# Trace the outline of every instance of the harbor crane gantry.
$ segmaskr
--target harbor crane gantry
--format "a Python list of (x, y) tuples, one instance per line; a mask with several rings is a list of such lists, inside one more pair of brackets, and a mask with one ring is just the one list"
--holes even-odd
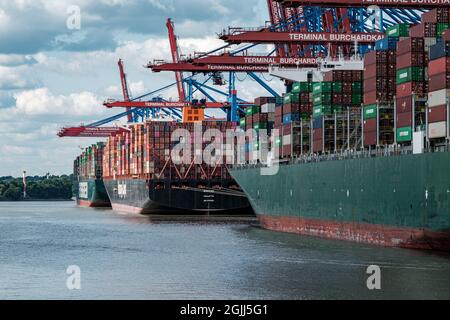
[[(382, 33), (390, 26), (400, 23), (416, 24), (420, 22), (421, 14), (429, 9), (450, 5), (449, 0), (394, 0), (390, 1), (382, 0), (267, 0), (270, 22), (265, 27), (249, 29), (243, 28), (230, 28), (220, 35), (227, 43), (222, 47), (203, 54), (181, 59), (179, 52), (172, 19), (167, 21), (172, 59), (171, 63), (156, 61), (148, 65), (154, 72), (173, 71), (176, 75), (177, 82), (131, 100), (122, 63), (121, 76), (124, 101), (116, 101), (108, 100), (104, 105), (108, 107), (124, 107), (126, 111), (112, 117), (85, 126), (65, 128), (60, 131), (59, 136), (105, 136), (110, 132), (116, 132), (124, 129), (120, 127), (100, 127), (124, 117), (136, 122), (140, 118), (144, 119), (158, 110), (166, 115), (178, 119), (182, 117), (179, 111), (198, 107), (215, 109), (219, 108), (227, 112), (227, 120), (236, 121), (242, 108), (251, 104), (237, 97), (236, 84), (236, 73), (245, 72), (272, 95), (279, 95), (255, 73), (267, 73), (271, 66), (306, 68), (314, 67), (320, 58), (342, 54), (349, 56), (355, 53), (355, 39), (359, 44), (359, 53), (364, 53), (373, 47), (373, 42), (382, 37)], [(157, 97), (149, 101), (140, 101), (144, 98), (151, 96), (174, 85), (177, 85), (179, 100), (174, 102)], [(275, 49), (266, 55), (249, 54), (247, 52), (260, 44), (275, 44)], [(207, 84), (211, 79), (216, 84), (224, 84), (221, 74), (228, 71), (228, 92), (224, 92)], [(244, 43), (249, 45), (222, 53), (218, 52), (238, 43)], [(217, 102), (210, 92), (226, 97), (226, 102)], [(194, 99), (195, 92), (199, 92), (209, 99)], [(199, 81), (194, 78), (198, 74), (206, 75), (207, 79)], [(184, 78), (183, 72), (191, 72), (192, 76)], [(375, 11), (377, 20), (373, 20)], [(187, 92), (184, 85), (188, 86)]]

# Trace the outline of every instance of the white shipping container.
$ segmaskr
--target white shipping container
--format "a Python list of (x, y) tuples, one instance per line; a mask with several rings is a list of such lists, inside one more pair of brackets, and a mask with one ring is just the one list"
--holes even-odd
[(261, 112), (264, 113), (274, 113), (275, 111), (275, 103), (268, 103), (261, 106)]
[(283, 137), (283, 141), (282, 139), (283, 145), (283, 146), (290, 145), (291, 145), (291, 135), (286, 135), (284, 136)]
[(428, 134), (430, 139), (441, 138), (446, 137), (447, 133), (447, 122), (445, 121), (441, 122), (438, 122), (429, 124), (428, 130)]
[(447, 101), (447, 91), (446, 89), (442, 89), (437, 91), (429, 92), (428, 97), (428, 105), (429, 107), (433, 107), (437, 106), (446, 105)]
[(435, 45), (437, 42), (437, 38), (435, 37), (425, 37), (424, 39), (425, 51), (427, 51), (428, 52), (431, 46)]

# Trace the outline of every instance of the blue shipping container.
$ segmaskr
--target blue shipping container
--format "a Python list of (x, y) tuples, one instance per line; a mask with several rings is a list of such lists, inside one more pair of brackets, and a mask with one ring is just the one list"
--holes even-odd
[(375, 47), (376, 51), (380, 51), (395, 50), (397, 46), (398, 38), (388, 37), (379, 40), (375, 43)]
[(293, 113), (291, 114), (287, 114), (283, 116), (283, 124), (287, 124), (292, 123), (290, 122), (300, 121), (300, 113)]
[(319, 129), (323, 128), (323, 122), (324, 118), (322, 115), (321, 117), (315, 118), (313, 120), (313, 129)]

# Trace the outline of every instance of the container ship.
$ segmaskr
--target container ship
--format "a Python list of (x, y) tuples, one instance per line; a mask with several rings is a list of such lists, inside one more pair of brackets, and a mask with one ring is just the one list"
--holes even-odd
[[(181, 141), (171, 141), (176, 130), (184, 129), (192, 135), (192, 149), (194, 145), (194, 123), (183, 123), (163, 121), (153, 121), (129, 126), (130, 131), (109, 137), (105, 148), (103, 162), (103, 178), (113, 209), (117, 211), (144, 214), (187, 214), (208, 215), (212, 214), (241, 215), (247, 215), (252, 214), (250, 205), (244, 193), (228, 172), (225, 154), (221, 160), (218, 156), (215, 165), (208, 165), (203, 162), (199, 164), (194, 163), (194, 158), (187, 163), (179, 165), (174, 162), (170, 152)], [(237, 123), (221, 121), (206, 121), (200, 124), (201, 133), (208, 129), (212, 129), (224, 132), (229, 129), (236, 129)], [(206, 144), (200, 136), (202, 143), (202, 151)]]
[(102, 174), (103, 164), (102, 166), (103, 158), (103, 152), (105, 147), (104, 143), (100, 142), (85, 149), (85, 150), (74, 162), (74, 194), (78, 205), (88, 207), (109, 207), (111, 206), (109, 198), (104, 185)]
[[(282, 102), (277, 100), (274, 107), (274, 127), (279, 133), (279, 137), (272, 133), (272, 157), (269, 164), (257, 158), (258, 150), (250, 150), (245, 164), (236, 165), (230, 172), (245, 192), (263, 227), (271, 230), (385, 246), (442, 250), (450, 250), (450, 137), (449, 133), (450, 45), (449, 8), (441, 8), (425, 13), (420, 24), (412, 26), (406, 24), (396, 25), (386, 30), (387, 37), (377, 42), (374, 50), (364, 54), (364, 70), (334, 70), (322, 73), (319, 80), (316, 74), (308, 76), (307, 80), (290, 84)], [(261, 108), (256, 101), (256, 107), (240, 120), (242, 128), (246, 130), (260, 126)], [(261, 167), (279, 165), (278, 172), (273, 175), (261, 175)]]

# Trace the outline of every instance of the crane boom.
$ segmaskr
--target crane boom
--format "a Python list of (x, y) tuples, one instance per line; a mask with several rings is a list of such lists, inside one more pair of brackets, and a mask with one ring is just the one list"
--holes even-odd
[(345, 33), (323, 32), (272, 32), (267, 29), (264, 29), (260, 31), (242, 31), (231, 29), (229, 30), (235, 30), (228, 34), (224, 34), (219, 38), (231, 44), (248, 43), (303, 43), (307, 44), (328, 43), (352, 43), (356, 42), (361, 43), (373, 43), (384, 38), (386, 34), (377, 32), (373, 33)]
[[(122, 59), (119, 59), (118, 63), (121, 81), (122, 91), (124, 99), (124, 101), (130, 101), (130, 96), (125, 72), (124, 71), (124, 67)], [(127, 116), (128, 122), (132, 122), (132, 115), (130, 111)], [(132, 109), (128, 108), (126, 110), (127, 112), (131, 110)]]
[[(171, 19), (169, 18), (166, 25), (167, 26), (169, 39), (172, 58), (172, 62), (176, 64), (177, 63), (179, 62), (179, 54), (176, 35), (175, 34), (174, 25)], [(185, 94), (183, 82), (183, 77), (182, 72), (175, 72), (176, 79), (179, 98), (179, 101), (184, 102), (185, 100)]]
[[(152, 108), (160, 109), (158, 108), (171, 109), (184, 108), (193, 107), (197, 107), (193, 103), (189, 102), (175, 101), (177, 102), (167, 101), (135, 101), (131, 102), (119, 101), (110, 101), (104, 103), (104, 106), (108, 108), (125, 107), (147, 108), (151, 109)], [(228, 103), (212, 102), (205, 102), (201, 107), (209, 109), (220, 108), (224, 108), (228, 107)]]

